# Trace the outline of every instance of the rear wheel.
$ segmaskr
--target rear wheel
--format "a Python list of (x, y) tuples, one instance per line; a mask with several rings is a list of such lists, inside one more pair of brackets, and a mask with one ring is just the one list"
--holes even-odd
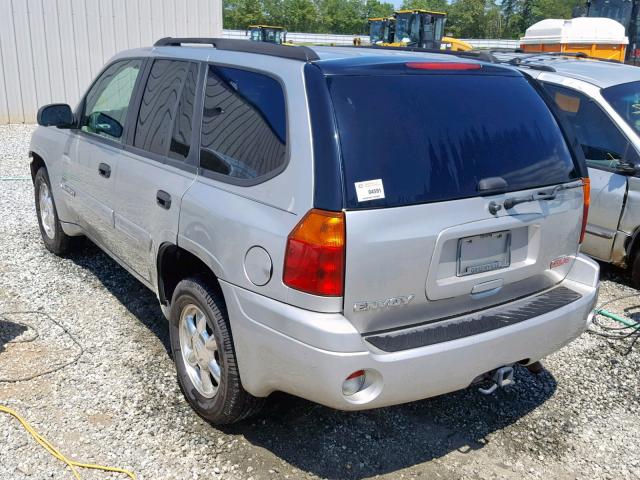
[(214, 424), (227, 424), (239, 421), (257, 412), (263, 404), (263, 400), (255, 397), (244, 390), (241, 383), (227, 312), (222, 296), (211, 288), (203, 279), (195, 277), (183, 280), (177, 285), (172, 299), (170, 325), (171, 346), (181, 389), (190, 405), (201, 416)]
[(41, 167), (36, 174), (34, 181), (35, 204), (38, 221), (42, 239), (45, 246), (48, 250), (57, 255), (62, 255), (68, 251), (71, 243), (71, 238), (65, 234), (60, 223), (52, 193), (49, 179), (47, 171), (45, 167)]

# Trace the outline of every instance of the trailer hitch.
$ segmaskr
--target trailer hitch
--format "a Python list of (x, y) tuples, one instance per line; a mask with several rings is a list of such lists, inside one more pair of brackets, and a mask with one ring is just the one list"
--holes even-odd
[(487, 395), (491, 394), (499, 388), (502, 388), (508, 385), (515, 383), (514, 376), (514, 371), (513, 366), (509, 365), (508, 366), (504, 366), (495, 370), (491, 376), (490, 382), (491, 380), (492, 384), (487, 388), (478, 387), (478, 391), (483, 394)]

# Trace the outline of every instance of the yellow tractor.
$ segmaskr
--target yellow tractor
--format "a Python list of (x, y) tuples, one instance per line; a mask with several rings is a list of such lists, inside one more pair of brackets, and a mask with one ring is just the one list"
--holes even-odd
[(275, 44), (287, 44), (286, 35), (287, 37), (287, 30), (283, 27), (279, 26), (261, 25), (250, 25), (247, 29), (247, 33), (251, 41), (272, 43)]
[(393, 37), (395, 28), (395, 17), (380, 17), (376, 18), (368, 18), (369, 28), (370, 45), (383, 45), (388, 44)]
[(430, 49), (443, 49), (455, 51), (465, 51), (472, 50), (472, 46), (466, 42), (450, 37), (443, 36), (447, 14), (443, 12), (437, 12), (419, 9), (403, 10), (395, 12), (393, 17), (385, 18), (369, 18), (370, 34), (370, 41), (372, 45), (399, 47), (412, 47)]

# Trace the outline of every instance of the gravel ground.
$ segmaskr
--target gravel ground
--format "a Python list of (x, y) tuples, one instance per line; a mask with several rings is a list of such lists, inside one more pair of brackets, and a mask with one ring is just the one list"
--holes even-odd
[[(625, 344), (586, 334), (546, 360), (547, 371), (537, 377), (519, 368), (516, 385), (486, 398), (472, 389), (406, 405), (359, 413), (342, 413), (284, 395), (273, 395), (261, 415), (246, 423), (223, 429), (210, 426), (193, 413), (179, 392), (169, 350), (166, 326), (154, 295), (87, 241), (78, 251), (63, 259), (48, 254), (39, 239), (30, 181), (0, 179), (0, 403), (18, 410), (46, 437), (72, 458), (133, 469), (140, 479), (184, 479), (369, 478), (404, 478), (483, 479), (504, 478), (613, 479), (640, 478), (640, 342), (630, 354), (623, 356)], [(0, 414), (0, 479), (71, 478), (70, 473), (44, 451), (9, 416)], [(0, 178), (28, 176), (27, 145), (33, 126), (0, 126)], [(600, 293), (602, 302), (624, 295), (637, 295), (609, 306), (612, 311), (640, 318), (640, 298), (621, 271), (605, 267)], [(125, 477), (95, 472), (83, 472), (83, 479), (100, 479)]]

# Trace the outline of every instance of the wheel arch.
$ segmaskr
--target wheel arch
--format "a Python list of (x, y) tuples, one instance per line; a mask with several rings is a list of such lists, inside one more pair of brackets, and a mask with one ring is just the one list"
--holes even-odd
[(633, 262), (636, 256), (640, 251), (640, 226), (635, 229), (633, 233), (629, 238), (627, 242), (626, 249), (626, 263), (630, 266)]
[(175, 244), (167, 242), (161, 245), (158, 251), (157, 260), (157, 281), (158, 295), (161, 305), (168, 306), (170, 303), (176, 286), (181, 280), (190, 276), (202, 276), (224, 297), (222, 290), (218, 281), (218, 277), (207, 261), (198, 255)]
[(47, 168), (46, 164), (43, 157), (34, 151), (29, 151), (29, 155), (31, 158), (30, 166), (30, 170), (32, 181), (35, 181), (35, 177), (39, 169), (43, 167)]

